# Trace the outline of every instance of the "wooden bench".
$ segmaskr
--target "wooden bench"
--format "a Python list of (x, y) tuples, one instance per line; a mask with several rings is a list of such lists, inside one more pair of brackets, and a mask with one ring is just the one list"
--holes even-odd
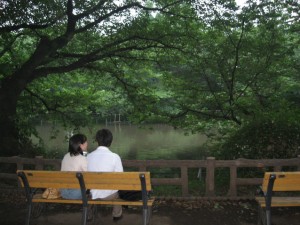
[(259, 213), (258, 224), (264, 224), (271, 225), (271, 207), (291, 207), (300, 206), (300, 197), (296, 196), (291, 196), (291, 192), (300, 191), (300, 172), (266, 172), (263, 180), (262, 189), (263, 197), (256, 197), (256, 201), (258, 202), (259, 208)]
[[(76, 204), (82, 204), (83, 209), (82, 214), (82, 225), (86, 225), (87, 221), (88, 205), (120, 205), (141, 206), (143, 210), (143, 215), (142, 219), (143, 225), (145, 225), (149, 223), (151, 212), (151, 208), (154, 202), (154, 198), (149, 199), (147, 194), (151, 191), (150, 172), (74, 172), (52, 171), (20, 170), (18, 170), (17, 173), (22, 187), (24, 187), (27, 201), (28, 213), (27, 211), (26, 225), (29, 225), (32, 212), (32, 203), (53, 203)], [(119, 199), (111, 200), (91, 200), (86, 194), (87, 189), (125, 190), (142, 191), (142, 200), (138, 201), (127, 201)], [(43, 198), (41, 193), (38, 194), (37, 189), (54, 188), (60, 189), (63, 188), (81, 189), (81, 191), (83, 198), (79, 200), (73, 200), (60, 198), (56, 199), (47, 199)]]

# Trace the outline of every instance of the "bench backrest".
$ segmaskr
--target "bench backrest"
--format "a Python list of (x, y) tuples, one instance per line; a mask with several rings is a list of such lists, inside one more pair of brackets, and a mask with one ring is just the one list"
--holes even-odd
[(264, 176), (263, 184), (262, 186), (262, 190), (265, 192), (267, 192), (267, 188), (269, 181), (269, 179), (271, 175), (275, 175), (276, 177), (273, 188), (273, 191), (300, 191), (300, 172), (266, 172)]
[[(140, 174), (144, 174), (146, 182), (146, 190), (151, 191), (150, 172), (80, 172), (83, 176), (84, 182), (87, 189), (97, 189), (120, 190), (141, 190)], [(52, 171), (21, 170), (18, 170), (17, 173), (23, 172), (26, 177), (31, 188), (73, 188), (80, 189), (79, 181), (76, 176), (76, 172)], [(24, 186), (24, 185), (20, 177), (19, 177), (21, 185)]]
[(87, 189), (101, 189), (124, 190), (141, 190), (141, 187), (140, 174), (144, 174), (145, 175), (146, 185), (146, 190), (149, 191), (151, 190), (150, 173), (151, 172), (115, 172), (111, 173), (101, 172), (84, 172), (82, 173), (85, 183)]

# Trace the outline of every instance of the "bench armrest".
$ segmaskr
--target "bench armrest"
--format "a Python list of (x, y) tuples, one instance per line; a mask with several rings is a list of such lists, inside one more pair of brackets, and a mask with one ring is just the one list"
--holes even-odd
[(266, 206), (266, 210), (270, 210), (271, 206), (272, 196), (274, 183), (276, 178), (276, 175), (275, 174), (271, 174), (269, 178), (269, 180), (267, 188), (267, 192), (265, 196)]

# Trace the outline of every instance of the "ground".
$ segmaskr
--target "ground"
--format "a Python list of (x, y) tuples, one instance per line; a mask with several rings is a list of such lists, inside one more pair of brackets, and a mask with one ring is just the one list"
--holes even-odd
[[(151, 225), (184, 225), (188, 224), (207, 225), (257, 225), (257, 206), (254, 200), (232, 201), (212, 201), (204, 200), (190, 201), (168, 200), (159, 200), (155, 202), (151, 219)], [(25, 224), (26, 206), (25, 199), (21, 191), (1, 191), (0, 198), (0, 211), (1, 225), (16, 225)], [(32, 219), (31, 225), (70, 225), (81, 224), (81, 207), (77, 205), (64, 205), (48, 204), (45, 210), (40, 217)], [(112, 224), (127, 225), (141, 224), (142, 213), (141, 208), (137, 208), (133, 207), (124, 209), (123, 219), (117, 222), (112, 221), (110, 208), (104, 207), (98, 208), (98, 215), (94, 221), (89, 221), (87, 225), (91, 224), (103, 224), (108, 225)], [(288, 208), (282, 209), (273, 209), (273, 225), (300, 225), (300, 208)]]

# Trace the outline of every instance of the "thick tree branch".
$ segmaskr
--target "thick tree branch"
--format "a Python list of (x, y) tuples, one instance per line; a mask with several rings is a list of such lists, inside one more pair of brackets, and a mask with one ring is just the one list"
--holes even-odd
[(49, 27), (50, 27), (57, 22), (56, 20), (49, 23), (43, 24), (26, 24), (26, 23), (15, 25), (10, 26), (6, 26), (0, 27), (0, 33), (6, 33), (14, 31), (19, 31), (17, 30), (23, 29), (40, 30), (45, 29)]
[(47, 101), (37, 94), (31, 91), (31, 90), (27, 88), (23, 89), (26, 91), (32, 96), (39, 100), (45, 107), (48, 111), (53, 111), (58, 112), (60, 111), (56, 109), (62, 106), (59, 105), (57, 104), (56, 103), (55, 107), (51, 107), (47, 102)]

